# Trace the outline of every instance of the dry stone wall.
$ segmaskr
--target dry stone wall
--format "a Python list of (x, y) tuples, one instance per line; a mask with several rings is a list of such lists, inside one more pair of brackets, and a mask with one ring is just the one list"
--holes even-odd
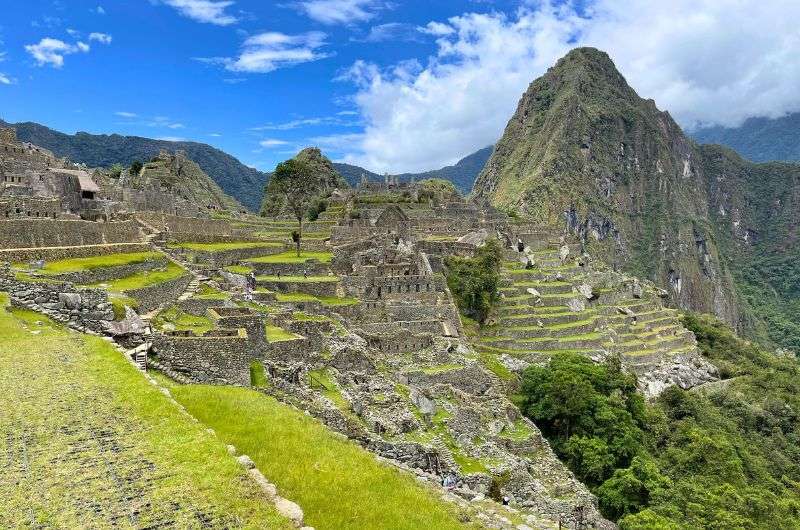
[(70, 220), (36, 219), (6, 220), (0, 221), (0, 247), (7, 248), (29, 248), (92, 245), (115, 243), (124, 243), (141, 242), (142, 238), (137, 224), (131, 221), (115, 222), (98, 222)]
[(143, 243), (120, 243), (118, 244), (85, 246), (67, 247), (52, 247), (13, 249), (0, 249), (0, 262), (27, 262), (39, 260), (50, 261), (56, 261), (69, 258), (89, 257), (103, 255), (121, 253), (147, 252), (152, 250), (150, 246)]
[(186, 289), (192, 279), (191, 275), (187, 274), (178, 278), (164, 282), (134, 290), (126, 291), (127, 295), (137, 300), (139, 304), (138, 309), (139, 313), (145, 313), (153, 310), (168, 302), (176, 300)]

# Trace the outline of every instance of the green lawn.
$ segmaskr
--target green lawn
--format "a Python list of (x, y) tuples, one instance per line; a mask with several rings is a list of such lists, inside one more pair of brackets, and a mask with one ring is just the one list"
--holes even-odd
[[(170, 261), (163, 269), (150, 271), (146, 271), (126, 277), (102, 283), (107, 286), (108, 290), (122, 292), (142, 288), (172, 280), (178, 278), (187, 274), (184, 268)], [(96, 287), (100, 284), (91, 286)]]
[(377, 462), (373, 456), (355, 444), (335, 436), (316, 420), (267, 396), (249, 389), (190, 385), (173, 387), (173, 394), (200, 421), (213, 428), (223, 439), (251, 457), (270, 480), (276, 483), (280, 492), (303, 506), (307, 524), (321, 530), (379, 530), (454, 529), (465, 528), (457, 519), (456, 508), (437, 499), (437, 494), (416, 482), (414, 478)]
[(317, 296), (304, 293), (276, 293), (276, 298), (278, 302), (307, 302), (320, 301), (323, 305), (332, 306), (337, 306), (354, 305), (360, 302), (358, 299), (345, 297)]
[(140, 263), (150, 260), (164, 260), (164, 255), (158, 252), (139, 252), (135, 253), (120, 253), (107, 255), (78, 258), (73, 258), (49, 262), (45, 262), (45, 266), (37, 272), (53, 275), (69, 273), (115, 266), (128, 265)]
[(306, 283), (329, 282), (338, 282), (340, 277), (332, 275), (311, 275), (307, 276), (299, 275), (283, 275), (279, 276), (273, 275), (266, 275), (262, 276), (257, 276), (256, 281), (282, 283)]
[(197, 243), (189, 242), (187, 243), (177, 243), (169, 246), (172, 248), (179, 248), (189, 250), (211, 252), (218, 252), (230, 250), (257, 248), (279, 248), (285, 245), (273, 242), (231, 242), (209, 243)]
[(0, 407), (0, 452), (3, 456), (3, 469), (0, 473), (0, 528), (138, 528), (289, 528), (226, 450), (224, 442), (185, 415), (104, 340), (69, 331), (36, 313), (4, 309), (8, 298), (0, 292), (0, 380), (5, 406)]
[(265, 327), (265, 331), (268, 342), (279, 342), (299, 339), (300, 337), (297, 335), (277, 326), (266, 324)]
[(156, 329), (163, 329), (163, 325), (167, 323), (174, 325), (176, 330), (183, 331), (192, 331), (199, 335), (214, 328), (214, 323), (210, 318), (203, 316), (198, 316), (186, 313), (182, 311), (176, 306), (171, 306), (158, 314), (153, 320), (153, 324)]
[(303, 263), (311, 259), (315, 259), (323, 263), (330, 263), (332, 257), (332, 253), (328, 252), (301, 251), (299, 258), (295, 250), (291, 250), (285, 252), (246, 260), (247, 262), (262, 263), (286, 263), (290, 264), (295, 263)]

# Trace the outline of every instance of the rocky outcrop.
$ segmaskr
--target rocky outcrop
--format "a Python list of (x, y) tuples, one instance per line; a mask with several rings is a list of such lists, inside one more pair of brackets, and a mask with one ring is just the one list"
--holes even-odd
[(668, 289), (671, 300), (679, 306), (714, 313), (730, 322), (737, 323), (739, 314), (730, 273), (721, 257), (709, 219), (709, 203), (706, 187), (707, 179), (700, 150), (684, 134), (668, 113), (657, 110), (654, 101), (641, 99), (620, 74), (607, 54), (592, 48), (576, 48), (528, 87), (486, 166), (476, 181), (473, 193), (478, 200), (505, 208), (515, 208), (548, 225), (577, 234), (588, 248), (614, 266), (652, 280)]

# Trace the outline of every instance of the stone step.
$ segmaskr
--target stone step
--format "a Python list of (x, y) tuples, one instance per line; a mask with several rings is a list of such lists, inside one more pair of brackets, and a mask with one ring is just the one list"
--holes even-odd
[(694, 337), (689, 331), (682, 334), (647, 342), (643, 341), (636, 341), (611, 344), (609, 348), (616, 352), (627, 354), (638, 351), (658, 351), (666, 353), (670, 351), (696, 345)]
[(587, 319), (570, 322), (564, 324), (552, 325), (548, 327), (539, 327), (538, 325), (513, 327), (501, 326), (494, 328), (485, 329), (482, 334), (485, 337), (493, 337), (513, 339), (554, 338), (584, 334), (594, 332), (597, 326), (596, 318), (592, 317)]
[(566, 282), (542, 282), (524, 281), (522, 282), (517, 282), (510, 286), (503, 287), (499, 290), (507, 295), (505, 296), (524, 295), (531, 294), (527, 289), (532, 289), (538, 292), (542, 295), (555, 294), (564, 294), (573, 292), (573, 284)]
[(595, 311), (589, 310), (579, 313), (572, 312), (568, 310), (553, 312), (535, 312), (535, 308), (531, 308), (531, 311), (525, 313), (508, 315), (499, 318), (499, 324), (506, 326), (534, 326), (541, 322), (545, 326), (549, 326), (562, 324), (579, 321), (585, 319), (589, 316), (598, 315)]

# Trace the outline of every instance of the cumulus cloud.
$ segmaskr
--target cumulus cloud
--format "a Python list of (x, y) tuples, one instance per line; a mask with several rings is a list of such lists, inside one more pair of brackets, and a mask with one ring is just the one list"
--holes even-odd
[(5, 85), (9, 85), (14, 84), (14, 80), (4, 74), (0, 72), (0, 84)]
[(297, 35), (289, 35), (277, 32), (267, 32), (251, 36), (244, 41), (239, 57), (229, 58), (202, 58), (197, 60), (214, 64), (223, 64), (227, 70), (236, 72), (257, 73), (267, 73), (281, 68), (325, 58), (330, 56), (318, 49), (325, 46), (326, 33), (313, 31)]
[(79, 41), (75, 44), (69, 44), (58, 39), (50, 38), (43, 38), (38, 44), (25, 45), (25, 50), (34, 58), (38, 66), (50, 65), (55, 68), (61, 68), (64, 63), (64, 56), (81, 52), (86, 54), (90, 49), (89, 45)]
[(422, 31), (436, 38), (437, 52), (423, 64), (408, 62), (386, 67), (358, 60), (344, 76), (358, 87), (353, 99), (367, 124), (362, 138), (350, 138), (355, 143), (343, 158), (378, 171), (419, 171), (453, 163), (466, 154), (497, 141), (526, 86), (574, 46), (589, 45), (608, 51), (627, 80), (644, 97), (655, 99), (660, 108), (669, 110), (684, 127), (691, 128), (699, 124), (737, 125), (750, 116), (774, 117), (800, 109), (800, 92), (796, 89), (800, 80), (800, 37), (794, 24), (800, 15), (800, 2), (757, 2), (753, 0), (674, 0), (670, 2), (587, 0), (579, 11), (570, 3), (558, 7), (545, 0), (532, 3), (513, 14), (468, 14), (428, 24)]
[(101, 6), (97, 6), (96, 10), (95, 11), (96, 13), (101, 15), (105, 15), (106, 13), (105, 9)]
[(224, 26), (232, 25), (238, 22), (237, 18), (227, 12), (226, 9), (236, 3), (232, 1), (206, 0), (164, 0), (164, 3), (174, 8), (182, 15), (198, 22)]
[(96, 32), (92, 32), (89, 36), (89, 41), (96, 41), (102, 44), (110, 44), (112, 41), (112, 36), (104, 33)]
[(384, 7), (385, 4), (371, 0), (308, 0), (299, 2), (300, 9), (308, 16), (314, 20), (326, 24), (347, 24), (355, 22), (361, 22), (369, 20), (376, 16), (376, 11)]

